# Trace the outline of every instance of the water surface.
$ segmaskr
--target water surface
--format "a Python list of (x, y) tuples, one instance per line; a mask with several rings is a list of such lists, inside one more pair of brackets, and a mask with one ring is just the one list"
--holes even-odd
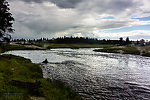
[(40, 63), (47, 58), (50, 63), (46, 64), (41, 64), (41, 68), (43, 69), (44, 77), (53, 79), (60, 80), (68, 84), (82, 96), (90, 100), (150, 100), (150, 57), (144, 57), (136, 55), (121, 54), (109, 53), (94, 52), (93, 49), (74, 49), (76, 50), (70, 49), (51, 49), (53, 50), (40, 51), (42, 50), (32, 51), (28, 51), (30, 50), (24, 51), (25, 50), (17, 51), (10, 51), (6, 53), (11, 54), (22, 56), (26, 58), (30, 58), (33, 63)]

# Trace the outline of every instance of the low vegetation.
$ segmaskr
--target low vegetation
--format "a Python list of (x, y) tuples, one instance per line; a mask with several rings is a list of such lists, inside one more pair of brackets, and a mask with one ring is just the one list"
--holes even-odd
[(100, 49), (95, 49), (94, 51), (98, 52), (102, 52), (113, 53), (119, 53), (119, 50), (121, 50), (121, 48), (104, 48)]
[(129, 46), (122, 48), (123, 53), (126, 54), (131, 54), (140, 55), (140, 50), (138, 50), (138, 48), (132, 46)]
[[(110, 47), (101, 49), (97, 49), (93, 51), (99, 52), (103, 52), (112, 53), (116, 53), (129, 54), (140, 55), (141, 54), (141, 50), (134, 46), (120, 46), (122, 47), (117, 46), (119, 47)], [(144, 55), (144, 54), (143, 53), (143, 55)]]
[(143, 53), (142, 56), (150, 57), (150, 52), (146, 52), (148, 53)]
[(106, 45), (92, 44), (62, 44), (48, 43), (37, 43), (33, 45), (28, 45), (14, 44), (7, 44), (0, 46), (0, 53), (7, 51), (14, 50), (43, 50), (47, 49), (62, 48), (69, 48), (73, 49), (86, 48), (106, 48), (115, 46), (113, 45)]
[(14, 44), (1, 44), (0, 48), (0, 52), (3, 52), (11, 50), (43, 50), (43, 48), (36, 46), (32, 45), (28, 45)]
[(0, 100), (33, 100), (33, 98), (44, 100), (79, 100), (81, 99), (78, 94), (74, 92), (71, 88), (67, 86), (63, 83), (58, 81), (53, 81), (49, 79), (44, 79), (42, 73), (42, 71), (39, 65), (31, 63), (31, 61), (22, 57), (15, 56), (11, 55), (1, 55), (0, 58)]
[(84, 48), (101, 48), (112, 47), (115, 45), (106, 45), (92, 44), (60, 44), (48, 43), (50, 44), (46, 44), (45, 48), (46, 46), (46, 49), (59, 48), (69, 48), (73, 49)]

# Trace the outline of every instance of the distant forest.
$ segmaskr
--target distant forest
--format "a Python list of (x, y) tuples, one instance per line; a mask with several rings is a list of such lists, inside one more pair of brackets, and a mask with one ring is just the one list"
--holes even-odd
[(107, 39), (100, 40), (95, 38), (81, 37), (60, 37), (56, 38), (50, 39), (46, 38), (36, 39), (30, 40), (29, 38), (28, 40), (24, 39), (16, 39), (12, 40), (12, 42), (23, 43), (21, 44), (25, 43), (23, 44), (29, 43), (33, 43), (33, 44), (37, 42), (50, 43), (65, 44), (111, 44), (126, 45), (131, 44), (131, 42), (128, 37), (124, 40), (122, 37), (118, 40), (105, 40)]

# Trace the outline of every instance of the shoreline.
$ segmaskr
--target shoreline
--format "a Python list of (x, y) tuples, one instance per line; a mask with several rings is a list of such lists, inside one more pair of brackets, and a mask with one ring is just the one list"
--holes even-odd
[(18, 56), (3, 54), (4, 55), (0, 55), (0, 92), (0, 99), (4, 99), (8, 98), (13, 99), (21, 98), (22, 99), (33, 100), (41, 98), (43, 100), (59, 100), (57, 99), (66, 100), (82, 100), (80, 96), (73, 90), (68, 86), (60, 81), (52, 80), (48, 78), (43, 78), (43, 74), (42, 69), (40, 66), (40, 65), (32, 63), (31, 60)]
[(98, 52), (115, 53), (126, 54), (138, 55), (146, 57), (150, 57), (150, 46), (147, 47), (148, 48), (147, 50), (145, 49), (146, 47), (142, 47), (136, 46), (118, 46), (114, 47), (110, 47), (106, 48), (98, 49), (93, 50), (93, 51)]

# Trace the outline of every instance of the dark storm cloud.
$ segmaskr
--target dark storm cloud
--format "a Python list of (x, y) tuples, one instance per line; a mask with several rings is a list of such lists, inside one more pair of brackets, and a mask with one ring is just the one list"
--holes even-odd
[(48, 0), (50, 1), (57, 5), (58, 7), (63, 8), (75, 8), (77, 4), (81, 2), (83, 0)]
[[(78, 5), (77, 9), (80, 11), (82, 12), (80, 13), (86, 12), (90, 12), (88, 13), (94, 12), (102, 14), (107, 14), (105, 13), (114, 15), (118, 14), (119, 15), (123, 13), (126, 14), (130, 14), (131, 16), (131, 13), (129, 12), (125, 12), (128, 10), (126, 9), (134, 10), (134, 12), (136, 8), (137, 10), (138, 6), (142, 5), (140, 3), (134, 0), (104, 0), (106, 1), (100, 0), (85, 0), (79, 4)], [(131, 12), (133, 13), (132, 11)]]
[[(41, 3), (46, 1), (49, 2), (56, 4), (58, 7), (63, 8), (75, 8), (77, 4), (81, 2), (83, 0), (21, 0), (25, 2), (30, 2)], [(12, 1), (13, 0), (11, 0), (11, 1)], [(16, 1), (17, 1), (18, 0), (16, 0)]]
[[(20, 1), (29, 2), (41, 3), (44, 1), (42, 0), (21, 0)], [(8, 0), (9, 1), (18, 1), (20, 0)], [(48, 0), (43, 0), (46, 1)]]

